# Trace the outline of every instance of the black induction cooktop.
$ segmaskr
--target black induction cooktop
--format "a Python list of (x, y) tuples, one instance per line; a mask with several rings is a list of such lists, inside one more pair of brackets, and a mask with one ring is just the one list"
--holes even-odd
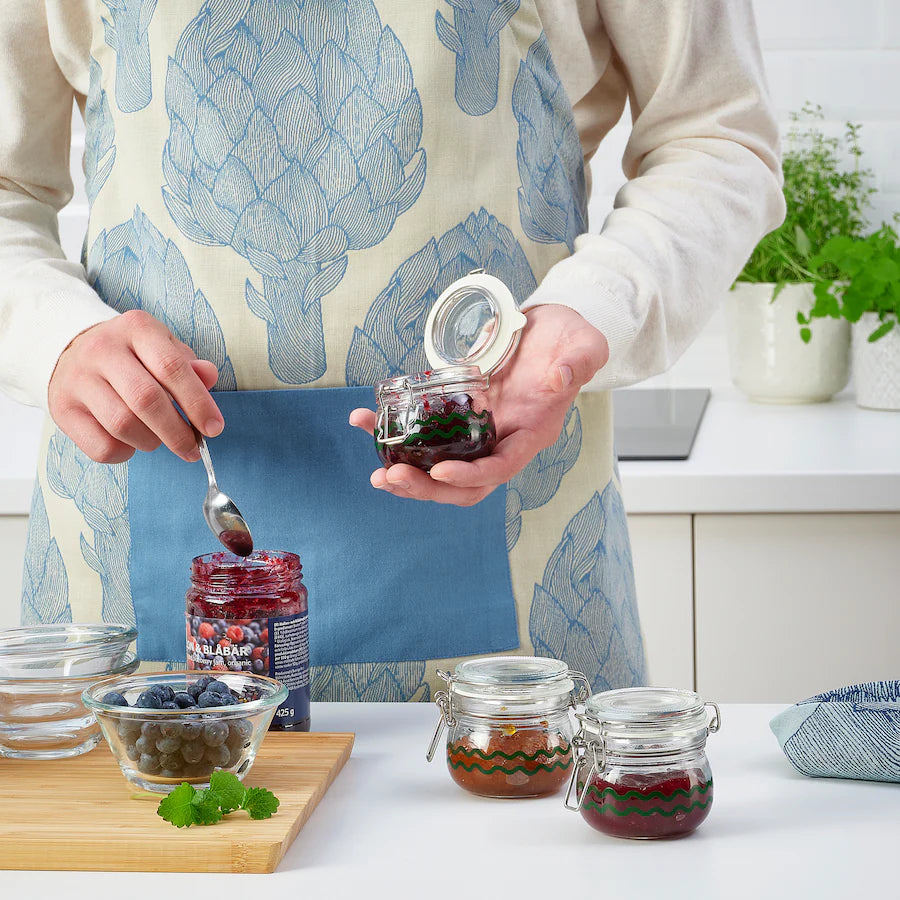
[(710, 395), (710, 389), (656, 389), (630, 388), (613, 391), (613, 397), (615, 418), (614, 423), (615, 447), (619, 460), (683, 460), (688, 458)]

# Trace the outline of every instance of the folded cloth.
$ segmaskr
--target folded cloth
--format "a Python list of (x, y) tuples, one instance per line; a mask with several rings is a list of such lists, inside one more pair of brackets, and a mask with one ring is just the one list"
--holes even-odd
[(770, 725), (788, 759), (801, 773), (816, 777), (829, 777), (900, 782), (900, 681), (881, 681), (848, 686), (814, 696), (790, 707), (772, 719)]

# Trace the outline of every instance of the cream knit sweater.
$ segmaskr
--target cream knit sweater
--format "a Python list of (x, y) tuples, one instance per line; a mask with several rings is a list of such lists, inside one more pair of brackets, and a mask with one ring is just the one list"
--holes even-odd
[[(601, 389), (629, 384), (667, 369), (700, 331), (759, 239), (783, 220), (777, 131), (768, 101), (750, 0), (536, 0), (560, 75), (572, 101), (587, 160), (630, 102), (634, 125), (622, 164), (628, 180), (607, 219), (576, 240), (575, 254), (552, 268), (526, 306), (558, 302), (574, 308), (607, 336), (611, 359), (591, 385)], [(18, 401), (46, 408), (48, 383), (59, 355), (79, 331), (116, 315), (90, 288), (81, 265), (65, 260), (58, 238), (57, 211), (70, 200), (73, 189), (69, 172), (70, 128), (73, 100), (83, 109), (87, 87), (93, 0), (0, 0), (0, 389)]]

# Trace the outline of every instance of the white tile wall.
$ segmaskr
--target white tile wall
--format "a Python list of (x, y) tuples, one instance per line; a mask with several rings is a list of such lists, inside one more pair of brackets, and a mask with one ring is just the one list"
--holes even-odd
[[(831, 131), (840, 133), (846, 120), (861, 123), (865, 164), (876, 172), (874, 184), (878, 189), (869, 218), (874, 225), (900, 211), (900, 9), (900, 0), (753, 0), (773, 101), (786, 131), (789, 112), (800, 108), (806, 100), (822, 105)], [(593, 189), (590, 204), (592, 230), (599, 230), (622, 183), (621, 158), (628, 136), (628, 113), (605, 140), (592, 162)], [(69, 258), (80, 258), (87, 206), (82, 186), (60, 218), (61, 240)], [(80, 117), (76, 115), (73, 150), (73, 179), (81, 183), (80, 164), (84, 137)]]
[[(784, 132), (788, 127), (788, 114), (808, 101), (822, 105), (828, 133), (842, 133), (846, 120), (862, 124), (863, 163), (875, 172), (874, 185), (878, 190), (868, 217), (874, 226), (900, 211), (900, 23), (900, 0), (753, 0), (772, 98)], [(600, 228), (623, 179), (618, 163), (628, 137), (628, 121), (621, 121), (610, 135), (593, 162), (594, 187), (590, 209), (592, 231)]]

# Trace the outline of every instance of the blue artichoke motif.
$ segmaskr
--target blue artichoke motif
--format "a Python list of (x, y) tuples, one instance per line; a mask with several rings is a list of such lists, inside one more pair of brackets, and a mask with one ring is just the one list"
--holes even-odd
[(596, 492), (587, 504), (572, 518), (546, 567), (542, 584), (536, 584), (530, 618), (530, 632), (536, 655), (562, 659), (586, 675), (594, 691), (640, 685), (645, 680), (645, 667), (634, 585), (632, 561), (624, 509), (618, 490), (611, 481), (601, 494)]
[(192, 277), (182, 253), (172, 241), (168, 241), (137, 206), (131, 220), (100, 234), (92, 246), (88, 258), (88, 274), (92, 285), (108, 305), (121, 312), (142, 308), (167, 326), (174, 336), (190, 347), (198, 357), (213, 362), (220, 373), (215, 388), (219, 390), (237, 390), (236, 378), (219, 322), (202, 292), (194, 289)]
[(554, 444), (539, 453), (525, 469), (511, 479), (507, 486), (506, 517), (507, 549), (511, 551), (520, 537), (522, 523), (521, 512), (545, 505), (557, 492), (564, 477), (575, 464), (581, 452), (582, 438), (582, 428), (579, 410), (573, 406), (568, 412), (562, 431)]
[(47, 476), (51, 488), (57, 495), (73, 501), (93, 534), (93, 544), (82, 533), (80, 537), (82, 555), (89, 567), (100, 576), (102, 588), (102, 620), (134, 625), (135, 620), (128, 574), (128, 564), (131, 540), (127, 509), (127, 463), (110, 465), (93, 462), (63, 433), (57, 429), (48, 445)]
[(468, 115), (481, 116), (491, 112), (497, 104), (500, 72), (500, 33), (518, 11), (521, 0), (446, 0), (453, 9), (453, 25), (440, 12), (436, 11), (436, 29), (440, 41), (456, 55), (455, 97), (460, 108)]
[(368, 311), (362, 328), (355, 328), (347, 361), (346, 382), (352, 386), (371, 385), (382, 379), (425, 370), (428, 366), (424, 351), (424, 325), (429, 309), (440, 294), (454, 281), (476, 268), (481, 268), (504, 281), (519, 302), (523, 302), (536, 288), (536, 282), (527, 258), (512, 232), (483, 208), (438, 238), (431, 240), (397, 269), (386, 288), (379, 294)]
[(110, 19), (103, 18), (105, 41), (116, 53), (116, 102), (121, 112), (132, 113), (145, 108), (152, 98), (151, 61), (148, 31), (158, 0), (103, 0), (110, 14)]
[(28, 527), (27, 549), (24, 564), (22, 592), (21, 621), (23, 625), (72, 622), (72, 613), (68, 598), (68, 579), (66, 569), (56, 540), (51, 535), (45, 503), (40, 485), (36, 481)]
[(583, 153), (570, 102), (555, 68), (546, 36), (542, 36), (532, 45), (520, 67), (513, 89), (512, 108), (519, 125), (517, 158), (521, 187), (519, 191), (520, 218), (524, 231), (532, 240), (542, 243), (566, 243), (571, 252), (574, 248), (574, 239), (586, 230), (587, 204)]
[(398, 662), (394, 663), (359, 663), (311, 667), (311, 698), (316, 701), (406, 702), (430, 700), (430, 689), (425, 679), (425, 664), (421, 662)]
[(369, 248), (386, 239), (397, 219), (417, 201), (425, 182), (426, 158), (422, 148), (422, 107), (406, 53), (391, 28), (383, 27), (372, 0), (234, 0), (226, 3), (206, 3), (182, 35), (167, 73), (166, 103), (171, 125), (163, 159), (165, 204), (180, 230), (192, 240), (205, 245), (229, 246), (249, 261), (262, 278), (262, 291), (248, 280), (245, 297), (252, 312), (267, 323), (270, 367), (276, 379), (300, 385), (319, 378), (327, 369), (320, 299), (335, 289), (345, 275), (348, 251)]
[(115, 129), (106, 92), (101, 86), (102, 80), (102, 69), (92, 57), (90, 63), (90, 80), (86, 108), (86, 141), (84, 162), (85, 166), (86, 190), (89, 200), (92, 204), (106, 182), (112, 170), (116, 158)]

